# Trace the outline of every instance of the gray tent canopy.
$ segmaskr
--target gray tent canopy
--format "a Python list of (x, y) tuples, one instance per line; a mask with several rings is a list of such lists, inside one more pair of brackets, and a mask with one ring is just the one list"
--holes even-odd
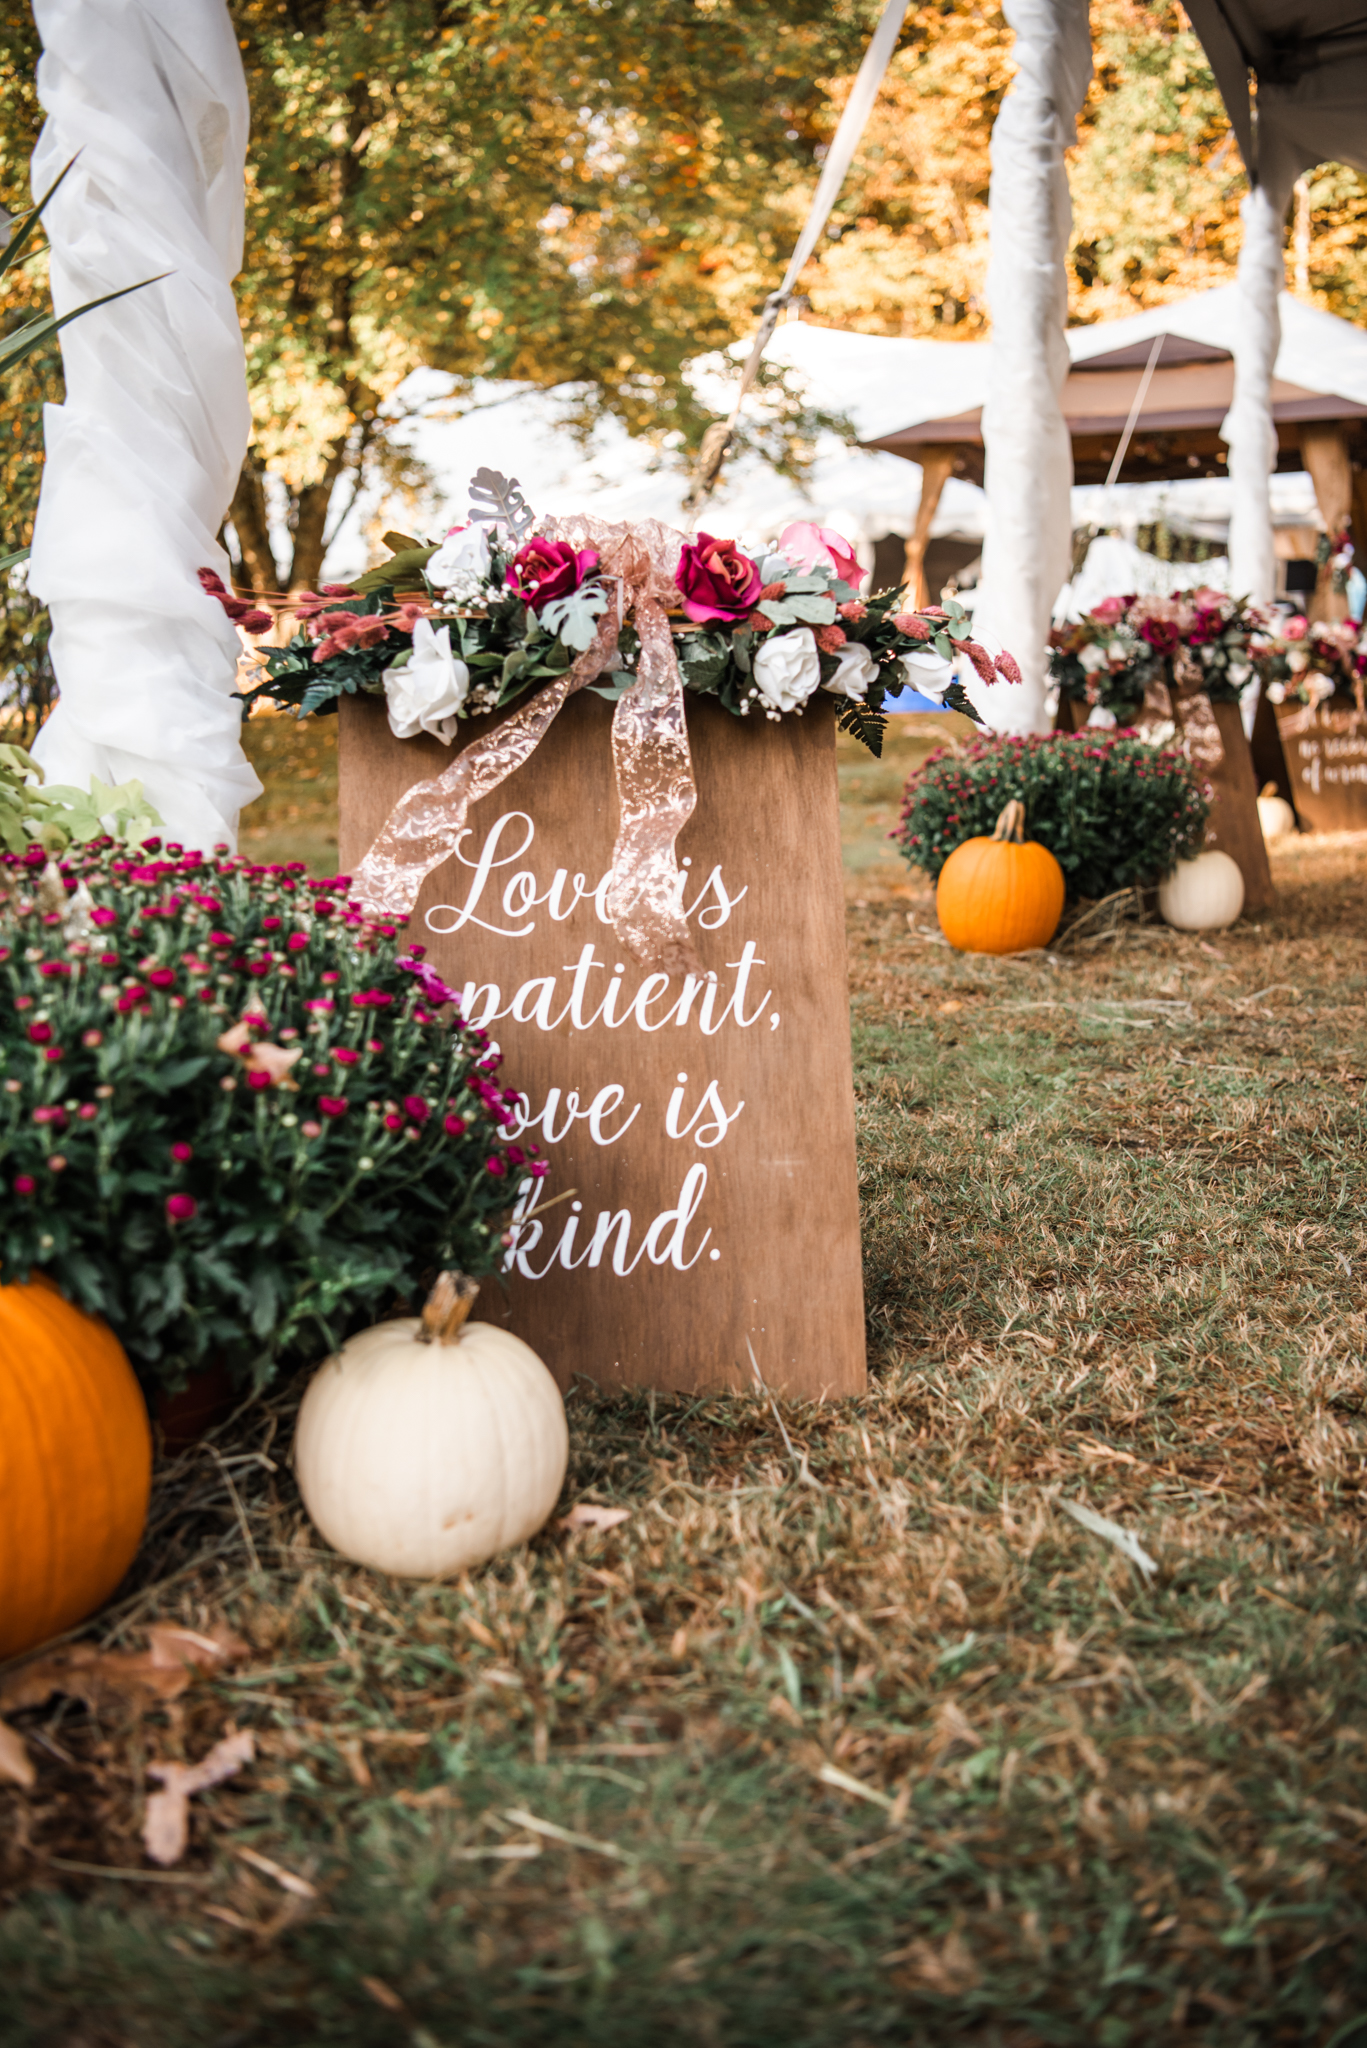
[(1367, 175), (1367, 11), (1360, 0), (1186, 0), (1187, 11), (1214, 72), (1251, 179), (1283, 194), (1298, 173), (1326, 161), (1341, 161)]

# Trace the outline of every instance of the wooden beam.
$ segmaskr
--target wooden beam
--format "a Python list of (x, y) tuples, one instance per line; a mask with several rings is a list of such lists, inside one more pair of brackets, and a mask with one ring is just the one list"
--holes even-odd
[(904, 576), (910, 604), (918, 608), (930, 601), (925, 577), (924, 560), (932, 523), (946, 482), (952, 473), (956, 450), (951, 446), (930, 444), (917, 451), (922, 470), (922, 487), (913, 529), (906, 542), (904, 558)]

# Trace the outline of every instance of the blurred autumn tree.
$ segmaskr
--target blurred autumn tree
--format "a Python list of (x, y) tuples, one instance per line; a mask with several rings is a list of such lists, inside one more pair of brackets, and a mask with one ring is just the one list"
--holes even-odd
[[(25, 359), (5, 375), (0, 424), (0, 554), (29, 545), (41, 471), (43, 401), (60, 402), (63, 391), (59, 351), (54, 344)], [(0, 207), (6, 215), (22, 213), (30, 205), (28, 158), (41, 116), (32, 85), (37, 43), (28, 9), (0, 5)], [(27, 726), (35, 725), (50, 700), (53, 679), (48, 652), (49, 625), (46, 612), (27, 597), (25, 568), (0, 576), (0, 701), (17, 710)], [(41, 259), (19, 264), (7, 273), (0, 309), (0, 333), (10, 333), (47, 306), (46, 268)]]
[[(589, 406), (612, 410), (633, 430), (699, 432), (703, 423), (679, 374), (687, 358), (733, 339), (786, 254), (779, 198), (793, 180), (814, 183), (813, 155), (828, 130), (826, 95), (816, 82), (855, 65), (880, 7), (872, 0), (601, 0), (231, 0), (252, 99), (245, 266), (238, 283), (257, 435), (231, 510), (246, 580), (264, 589), (314, 582), (337, 511), (372, 465), (403, 461), (383, 432), (381, 406), (418, 364), (455, 375), (582, 385)], [(39, 48), (27, 7), (4, 2), (6, 92), (0, 160), (11, 183), (22, 177), (40, 117), (29, 84)], [(292, 559), (274, 560), (267, 514), (267, 473), (284, 493)]]
[[(246, 262), (239, 288), (257, 433), (231, 511), (244, 582), (266, 590), (314, 583), (331, 530), (367, 476), (399, 473), (406, 458), (383, 410), (412, 368), (577, 388), (587, 413), (606, 407), (635, 432), (694, 440), (704, 424), (680, 372), (688, 359), (745, 333), (792, 244), (880, 0), (491, 0), (230, 0), (253, 100)], [(990, 127), (1011, 75), (1010, 35), (996, 6), (938, 0), (916, 5), (823, 250), (803, 279), (815, 319), (878, 332), (982, 334)], [(1092, 0), (1097, 69), (1073, 158), (1075, 318), (1092, 321), (1228, 280), (1236, 257), (1243, 172), (1205, 61), (1174, 1)], [(1331, 165), (1311, 178), (1306, 288), (1319, 304), (1355, 317), (1367, 302), (1362, 183)], [(31, 87), (38, 42), (23, 0), (0, 0), (0, 197), (22, 190), (40, 115)], [(8, 531), (24, 534), (37, 474), (15, 457), (44, 383), (55, 393), (56, 353), (31, 375), (19, 431), (0, 452)], [(289, 560), (273, 552), (268, 502), (287, 528)]]
[[(583, 388), (589, 410), (609, 409), (634, 431), (701, 430), (681, 368), (689, 357), (732, 340), (783, 254), (778, 194), (811, 171), (827, 108), (816, 79), (857, 60), (878, 0), (797, 0), (777, 11), (765, 0), (326, 0), (232, 0), (253, 101), (246, 266), (238, 285), (258, 433), (231, 511), (247, 579), (259, 588), (300, 587), (316, 580), (330, 529), (370, 468), (396, 461), (380, 409), (411, 369)], [(285, 486), (293, 560), (272, 560), (265, 472)]]
[[(985, 332), (990, 128), (1012, 73), (1010, 33), (998, 8), (958, 4), (915, 8), (832, 225), (830, 243), (804, 274), (802, 285), (817, 321), (875, 332), (975, 338)], [(1242, 162), (1201, 47), (1174, 1), (1091, 0), (1096, 70), (1069, 163), (1074, 220), (1070, 312), (1076, 323), (1109, 318), (1232, 281), (1241, 238), (1238, 208), (1246, 187)], [(1356, 320), (1367, 304), (1367, 188), (1354, 172), (1329, 164), (1309, 178), (1308, 295), (1325, 309)], [(832, 83), (832, 102), (842, 105), (852, 80)], [(795, 228), (800, 202), (795, 190), (788, 200)]]

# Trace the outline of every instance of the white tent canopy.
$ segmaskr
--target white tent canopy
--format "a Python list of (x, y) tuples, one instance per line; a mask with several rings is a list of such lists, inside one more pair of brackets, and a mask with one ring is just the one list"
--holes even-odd
[[(811, 403), (847, 414), (861, 443), (874, 443), (908, 427), (977, 410), (986, 403), (991, 383), (991, 342), (959, 343), (874, 336), (792, 322), (777, 330), (766, 357), (800, 372)], [(1281, 335), (1273, 374), (1290, 384), (1367, 404), (1367, 330), (1282, 293), (1279, 299)], [(1233, 353), (1239, 338), (1243, 309), (1240, 289), (1231, 284), (1118, 319), (1066, 330), (1069, 359), (1077, 364), (1169, 333)]]

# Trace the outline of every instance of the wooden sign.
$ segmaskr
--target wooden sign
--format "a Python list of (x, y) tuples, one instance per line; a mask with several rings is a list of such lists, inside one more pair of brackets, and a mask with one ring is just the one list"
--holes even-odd
[(1354, 709), (1288, 705), (1277, 708), (1277, 722), (1291, 785), (1290, 798), (1303, 828), (1315, 832), (1367, 830), (1367, 716)]
[(1276, 896), (1257, 809), (1257, 786), (1248, 739), (1245, 734), (1239, 704), (1222, 701), (1211, 706), (1223, 747), (1223, 759), (1217, 766), (1206, 771), (1215, 794), (1205, 837), (1205, 847), (1226, 851), (1239, 865), (1245, 885), (1244, 915), (1257, 914), (1270, 908)]
[[(1214, 794), (1203, 847), (1226, 851), (1240, 868), (1245, 884), (1244, 913), (1259, 913), (1271, 906), (1275, 893), (1257, 810), (1257, 784), (1249, 742), (1244, 732), (1239, 705), (1223, 701), (1210, 706), (1220, 737), (1224, 757), (1215, 768), (1204, 771)], [(1061, 694), (1054, 729), (1073, 733), (1084, 728), (1089, 707)]]
[[(505, 1055), (502, 1079), (522, 1092), (527, 1136), (544, 1146), (550, 1177), (524, 1186), (503, 1298), (487, 1283), (477, 1311), (524, 1337), (560, 1377), (689, 1391), (755, 1386), (750, 1351), (766, 1386), (794, 1398), (852, 1394), (865, 1384), (864, 1331), (833, 710), (814, 703), (801, 718), (741, 720), (692, 698), (686, 708), (699, 802), (679, 841), (689, 931), (712, 984), (648, 973), (623, 950), (601, 907), (617, 820), (608, 704), (584, 691), (568, 701), (533, 758), (472, 809), (462, 848), (426, 879), (409, 932)], [(343, 872), (354, 870), (403, 792), (448, 766), (453, 752), (434, 739), (395, 740), (380, 701), (345, 698), (340, 709), (340, 853)], [(457, 747), (495, 723), (482, 718), (461, 729)], [(575, 1197), (537, 1215), (538, 1205), (571, 1188)]]

